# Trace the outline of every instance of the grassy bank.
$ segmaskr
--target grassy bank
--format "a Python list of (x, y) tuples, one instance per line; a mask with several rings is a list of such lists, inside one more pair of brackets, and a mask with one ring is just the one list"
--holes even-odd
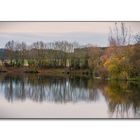
[(2, 68), (0, 69), (0, 73), (16, 74), (26, 74), (24, 73), (32, 74), (30, 73), (38, 74), (47, 75), (51, 75), (55, 76), (53, 75), (60, 76), (67, 75), (68, 77), (68, 75), (83, 76), (91, 76), (91, 75), (88, 70), (84, 69), (80, 70), (82, 69), (78, 70), (72, 70), (59, 68), (55, 69), (55, 68), (44, 69), (40, 69), (34, 68), (35, 69), (29, 68), (15, 68), (11, 67), (13, 68)]
[[(58, 76), (67, 76), (65, 77), (72, 76), (88, 77), (95, 79), (96, 80), (103, 80), (100, 76), (98, 77), (93, 77), (93, 76), (88, 69), (83, 69), (73, 70), (61, 68), (52, 68), (46, 69), (28, 68), (24, 67), (26, 68), (16, 68), (12, 67), (10, 68), (0, 68), (0, 73), (2, 74), (6, 73), (4, 74), (13, 74), (11, 75), (19, 74), (17, 75), (24, 74), (36, 74), (43, 75)], [(134, 78), (123, 79), (119, 79), (119, 78), (117, 79), (109, 78), (103, 79), (106, 81), (140, 81), (140, 77), (132, 77)]]

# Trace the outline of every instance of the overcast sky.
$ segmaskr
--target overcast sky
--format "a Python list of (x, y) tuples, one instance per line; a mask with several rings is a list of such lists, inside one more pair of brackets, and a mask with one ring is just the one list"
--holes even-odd
[[(48, 42), (65, 40), (70, 41), (76, 41), (80, 43), (81, 44), (85, 44), (89, 43), (94, 44), (101, 46), (107, 46), (108, 42), (108, 38), (109, 28), (114, 26), (115, 22), (0, 22), (0, 47), (4, 47), (7, 41), (12, 40), (19, 41), (19, 42), (23, 41), (29, 44), (36, 41), (41, 41)], [(125, 22), (125, 23), (128, 28), (131, 27), (132, 33), (133, 34), (140, 33), (140, 22)]]

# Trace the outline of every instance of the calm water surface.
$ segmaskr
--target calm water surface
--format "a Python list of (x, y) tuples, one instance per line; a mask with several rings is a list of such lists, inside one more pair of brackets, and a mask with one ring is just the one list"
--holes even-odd
[(14, 76), (10, 75), (2, 75), (1, 73), (0, 80), (0, 118), (140, 118), (140, 83), (132, 82), (111, 82), (95, 80), (88, 78), (69, 77), (69, 78), (33, 75)]

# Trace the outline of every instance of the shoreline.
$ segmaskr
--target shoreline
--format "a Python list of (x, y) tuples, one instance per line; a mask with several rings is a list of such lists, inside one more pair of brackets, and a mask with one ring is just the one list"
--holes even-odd
[(90, 73), (88, 69), (71, 70), (70, 70), (63, 68), (53, 68), (43, 69), (39, 69), (23, 68), (1, 68), (0, 71), (0, 75), (2, 74), (6, 75), (4, 74), (13, 75), (17, 75), (32, 74), (53, 76), (68, 77), (72, 76), (77, 77), (84, 77), (91, 78), (96, 80), (111, 81), (129, 81), (127, 82), (132, 81), (140, 81), (140, 77), (133, 78), (123, 79), (113, 79), (111, 78), (103, 79), (100, 77), (93, 77), (91, 73)]
[(0, 74), (5, 74), (3, 73), (8, 74), (14, 74), (12, 75), (19, 74), (31, 74), (46, 75), (51, 75), (49, 76), (53, 75), (62, 76), (66, 75), (67, 76), (71, 75), (76, 76), (88, 76), (88, 77), (92, 75), (88, 72), (90, 71), (86, 69), (75, 70), (71, 70), (71, 71), (67, 69), (63, 68), (55, 68), (41, 69), (37, 69), (33, 68), (35, 69), (27, 68), (1, 68), (0, 70)]

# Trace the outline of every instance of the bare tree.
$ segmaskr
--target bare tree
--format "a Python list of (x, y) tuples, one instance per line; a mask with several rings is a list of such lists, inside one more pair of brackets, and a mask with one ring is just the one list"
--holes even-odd
[(131, 38), (131, 30), (130, 26), (129, 29), (125, 24), (124, 22), (121, 22), (119, 26), (117, 22), (115, 22), (115, 27), (113, 28), (110, 27), (110, 31), (108, 41), (109, 39), (109, 45), (112, 46), (125, 46), (130, 44)]
[(16, 43), (12, 40), (13, 41), (8, 41), (5, 46), (6, 50), (6, 55), (8, 60), (10, 60), (10, 65), (12, 65), (12, 61), (14, 57), (14, 53), (12, 52), (14, 52), (14, 48)]

